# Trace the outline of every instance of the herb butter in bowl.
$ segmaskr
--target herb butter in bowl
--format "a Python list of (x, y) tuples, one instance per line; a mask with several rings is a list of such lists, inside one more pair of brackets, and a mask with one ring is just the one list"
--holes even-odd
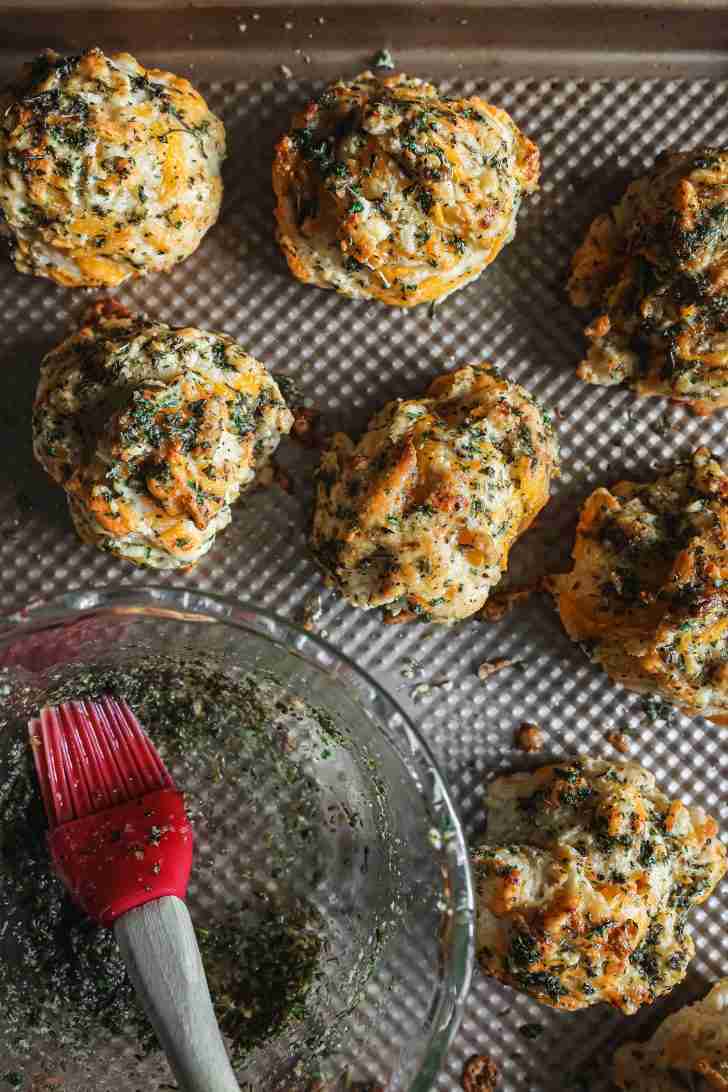
[[(97, 928), (75, 910), (49, 868), (42, 805), (37, 796), (24, 738), (25, 720), (43, 704), (108, 692), (127, 699), (140, 717), (186, 796), (197, 839), (189, 901), (217, 1012), (242, 1088), (308, 1090), (315, 1081), (372, 1080), (387, 1088), (429, 1090), (460, 1019), (473, 958), (473, 902), (463, 836), (445, 786), (424, 743), (396, 705), (375, 683), (322, 641), (271, 615), (216, 597), (166, 589), (125, 589), (69, 595), (31, 612), (23, 622), (0, 633), (0, 681), (4, 696), (0, 759), (0, 1021), (0, 1070), (24, 1081), (52, 1077), (63, 1092), (169, 1088), (170, 1073), (134, 996), (111, 933)], [(390, 1030), (395, 1019), (399, 1028), (396, 1047)]]

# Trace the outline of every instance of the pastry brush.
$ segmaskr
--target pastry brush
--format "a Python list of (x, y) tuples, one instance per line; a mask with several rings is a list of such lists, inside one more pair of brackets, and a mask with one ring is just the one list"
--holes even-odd
[(48, 843), (54, 867), (76, 903), (95, 921), (113, 929), (132, 981), (183, 1092), (240, 1092), (215, 1017), (193, 926), (184, 900), (192, 864), (193, 834), (185, 812), (184, 800), (129, 705), (105, 696), (97, 701), (73, 701), (44, 709), (28, 726), (40, 788), (49, 824)]

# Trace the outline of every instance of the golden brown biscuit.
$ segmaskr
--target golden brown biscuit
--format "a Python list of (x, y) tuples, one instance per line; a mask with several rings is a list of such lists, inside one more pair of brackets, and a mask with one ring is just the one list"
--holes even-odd
[(313, 549), (331, 584), (354, 605), (366, 609), (382, 606), (390, 621), (420, 619), (447, 623), (468, 617), (480, 609), (506, 569), (510, 548), (546, 504), (557, 458), (557, 444), (550, 421), (536, 401), (519, 385), (498, 376), (485, 365), (471, 365), (443, 375), (433, 382), (423, 397), (389, 402), (373, 419), (357, 444), (344, 434), (336, 434), (321, 459), (312, 540)]
[(696, 414), (707, 415), (728, 405), (728, 149), (707, 148), (689, 152), (666, 152), (659, 156), (651, 173), (631, 184), (619, 204), (595, 219), (573, 259), (569, 290), (573, 305), (595, 309), (596, 315), (584, 331), (592, 344), (576, 372), (582, 380), (600, 385), (626, 384), (639, 395), (662, 395), (687, 404)]
[(0, 212), (12, 241), (15, 264), (20, 272), (42, 275), (67, 286), (115, 286), (132, 277), (167, 270), (190, 255), (218, 216), (222, 191), (220, 166), (225, 154), (225, 128), (188, 81), (163, 71), (145, 68), (127, 53), (105, 56), (98, 48), (66, 59), (50, 51), (26, 66), (17, 83), (0, 96)]
[(579, 758), (500, 778), (489, 785), (486, 800), (488, 818), (487, 839), (474, 853), (477, 911), (476, 953), (483, 971), (557, 1009), (576, 1010), (604, 1001), (629, 1014), (666, 993), (682, 980), (695, 949), (686, 920), (692, 907), (705, 901), (726, 871), (726, 851), (718, 837), (717, 823), (702, 811), (668, 799), (660, 792), (651, 773), (636, 764)]
[(81, 328), (49, 353), (43, 361), (33, 414), (33, 439), (36, 458), (67, 493), (70, 511), (81, 540), (140, 565), (166, 569), (191, 567), (210, 549), (217, 533), (231, 522), (230, 506), (251, 483), (294, 421), (268, 371), (230, 337), (189, 327), (175, 328), (134, 315), (111, 300), (93, 306)]
[(624, 1044), (615, 1054), (615, 1084), (626, 1092), (683, 1092), (686, 1087), (694, 1088), (695, 1092), (728, 1091), (728, 977), (717, 983), (703, 1000), (683, 1008), (667, 1017), (650, 1040), (644, 1043), (632, 1042)]
[(584, 504), (577, 529), (572, 572), (549, 579), (563, 623), (571, 639), (585, 644), (591, 657), (607, 671), (611, 678), (629, 689), (656, 696), (679, 707), (688, 716), (702, 715), (719, 723), (728, 723), (728, 477), (706, 448), (698, 448), (691, 457), (649, 483), (620, 482), (610, 489), (596, 489)]
[(523, 192), (534, 191), (539, 180), (538, 149), (521, 133), (507, 113), (477, 97), (449, 100), (428, 83), (401, 75), (379, 80), (368, 71), (350, 82), (338, 81), (293, 120), (291, 131), (278, 143), (273, 170), (279, 243), (296, 278), (358, 298), (375, 298), (398, 308), (441, 299), (477, 277), (514, 235), (516, 216)]

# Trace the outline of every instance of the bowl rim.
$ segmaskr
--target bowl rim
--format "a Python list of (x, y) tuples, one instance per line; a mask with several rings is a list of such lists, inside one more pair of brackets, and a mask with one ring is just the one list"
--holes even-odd
[[(343, 665), (400, 719), (411, 752), (413, 741), (430, 778), (416, 783), (419, 794), (438, 807), (432, 812), (441, 817), (440, 832), (446, 836), (447, 852), (441, 855), (450, 902), (447, 921), (442, 917), (440, 932), (448, 938), (440, 960), (443, 970), (428, 1012), (429, 1040), (408, 1087), (408, 1092), (431, 1092), (461, 1022), (471, 982), (475, 958), (475, 899), (470, 863), (462, 822), (433, 752), (408, 713), (382, 683), (326, 639), (274, 611), (228, 595), (178, 586), (121, 584), (73, 590), (45, 599), (37, 600), (0, 620), (0, 649), (19, 637), (73, 623), (101, 611), (150, 613), (157, 617), (191, 621), (208, 614), (211, 620), (284, 643), (286, 649), (325, 673), (335, 665)], [(411, 776), (406, 747), (398, 749), (403, 763)], [(304, 646), (318, 650), (325, 660), (311, 658)]]

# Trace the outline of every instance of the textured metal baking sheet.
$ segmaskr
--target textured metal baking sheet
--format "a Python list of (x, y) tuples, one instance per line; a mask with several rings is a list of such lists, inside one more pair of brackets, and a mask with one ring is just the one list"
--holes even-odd
[[(548, 509), (513, 553), (512, 577), (520, 582), (566, 564), (578, 503), (596, 484), (639, 475), (702, 442), (726, 457), (725, 414), (704, 421), (659, 400), (637, 402), (628, 392), (586, 387), (573, 376), (581, 347), (580, 320), (564, 298), (567, 263), (589, 220), (665, 147), (728, 142), (728, 86), (720, 4), (664, 4), (614, 4), (607, 10), (575, 4), (369, 6), (366, 27), (362, 8), (349, 4), (204, 8), (163, 21), (152, 5), (140, 4), (121, 21), (101, 2), (88, 18), (72, 4), (66, 14), (0, 11), (0, 70), (41, 45), (127, 47), (145, 61), (163, 61), (162, 28), (170, 35), (169, 65), (194, 77), (229, 130), (224, 213), (196, 255), (169, 276), (149, 278), (118, 293), (123, 302), (175, 324), (192, 323), (231, 333), (270, 367), (294, 376), (330, 426), (357, 430), (386, 399), (419, 393), (437, 373), (463, 362), (492, 360), (557, 412), (564, 468)], [(312, 455), (287, 442), (279, 459), (289, 470), (293, 492), (259, 491), (242, 500), (212, 553), (190, 574), (165, 576), (136, 570), (76, 541), (62, 495), (31, 461), (30, 410), (39, 360), (91, 298), (15, 274), (7, 263), (0, 267), (1, 361), (4, 395), (0, 409), (0, 609), (8, 613), (72, 587), (162, 582), (245, 597), (296, 619), (312, 593), (322, 592), (317, 630), (382, 679), (414, 715), (439, 755), (471, 837), (482, 828), (482, 784), (495, 773), (527, 764), (513, 745), (513, 731), (523, 719), (538, 723), (546, 735), (545, 754), (584, 752), (617, 757), (605, 735), (623, 727), (634, 731), (631, 756), (655, 771), (665, 792), (705, 805), (728, 828), (726, 735), (700, 720), (648, 723), (637, 698), (611, 685), (567, 639), (548, 600), (536, 596), (495, 626), (472, 621), (453, 628), (384, 626), (378, 617), (355, 611), (325, 590), (306, 552)], [(482, 278), (436, 309), (401, 313), (301, 286), (291, 279), (274, 243), (269, 175), (273, 144), (293, 111), (322, 86), (311, 77), (356, 73), (373, 45), (392, 47), (399, 64), (422, 76), (447, 77), (446, 90), (479, 93), (506, 109), (540, 146), (543, 162), (542, 190), (522, 207), (517, 237)], [(670, 999), (631, 1019), (600, 1007), (570, 1016), (551, 1012), (477, 974), (466, 1016), (438, 1088), (454, 1089), (466, 1056), (489, 1051), (502, 1070), (505, 1090), (555, 1092), (586, 1071), (588, 1089), (606, 1089), (605, 1066), (618, 1042), (645, 1035), (671, 1009), (692, 999), (728, 969), (728, 883), (693, 917), (698, 951), (685, 982)], [(520, 660), (520, 667), (479, 682), (476, 665), (499, 655)], [(526, 1022), (543, 1025), (540, 1037), (526, 1040), (518, 1031)], [(398, 1035), (398, 1013), (392, 1011), (392, 1036)]]
[(720, 27), (725, 0), (470, 0), (251, 0), (199, 0), (185, 5), (165, 0), (0, 0), (0, 69), (44, 45), (72, 53), (92, 41), (103, 42), (106, 49), (143, 53), (145, 62), (166, 65), (183, 74), (220, 79), (269, 79), (283, 62), (300, 78), (330, 78), (361, 64), (384, 46), (396, 49), (398, 62), (406, 70), (422, 68), (431, 76), (481, 78), (485, 72), (500, 76), (635, 76), (720, 75), (727, 70), (728, 42)]

